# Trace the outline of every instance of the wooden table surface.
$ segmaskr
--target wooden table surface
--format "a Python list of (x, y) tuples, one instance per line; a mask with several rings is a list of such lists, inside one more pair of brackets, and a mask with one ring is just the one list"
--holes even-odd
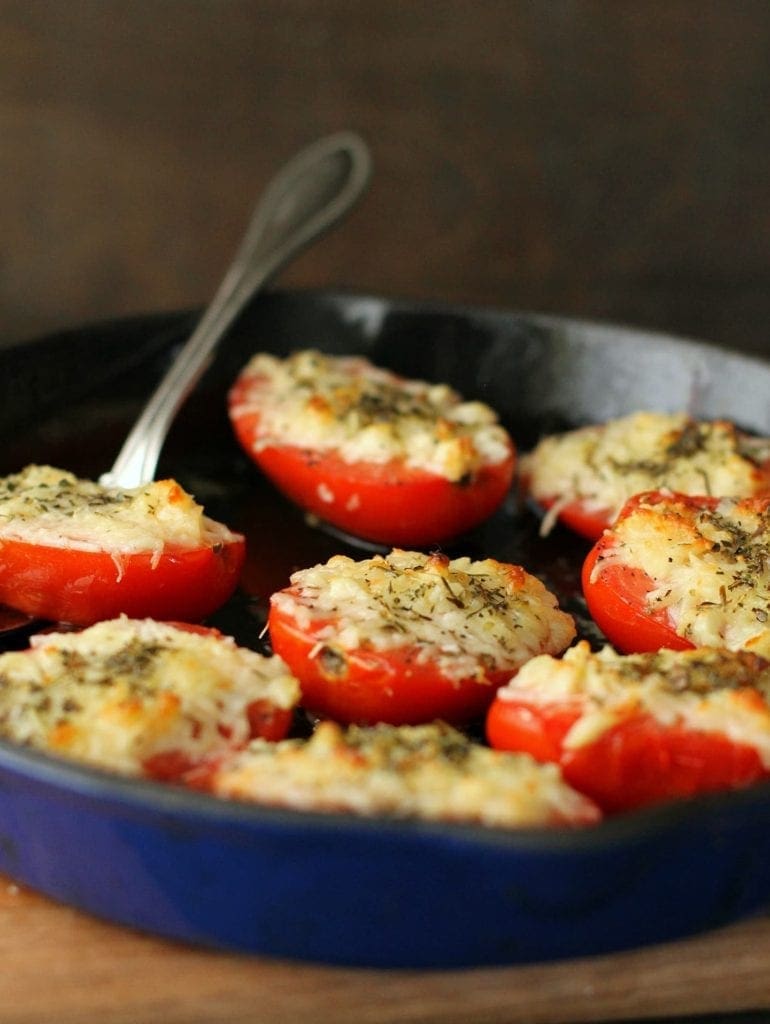
[(770, 1008), (770, 917), (753, 920), (686, 941), (625, 953), (547, 965), (440, 972), (378, 971), (289, 963), (192, 949), (100, 922), (17, 886), (0, 875), (0, 1019), (5, 1024), (90, 1024), (256, 1024), (407, 1024), (565, 1024)]

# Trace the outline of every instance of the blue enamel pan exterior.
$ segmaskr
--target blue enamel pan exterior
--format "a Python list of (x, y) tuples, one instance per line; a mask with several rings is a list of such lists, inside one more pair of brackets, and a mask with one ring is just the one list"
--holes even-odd
[[(511, 832), (276, 811), (230, 803), (168, 787), (123, 779), (0, 744), (0, 870), (20, 882), (100, 917), (191, 943), (267, 955), (364, 966), (437, 967), (538, 961), (618, 950), (693, 934), (760, 911), (770, 903), (770, 785), (626, 814), (591, 829)], [(216, 515), (249, 532), (251, 555), (242, 593), (215, 621), (245, 642), (258, 646), (266, 598), (293, 568), (347, 549), (341, 539), (306, 527), (301, 516), (273, 493), (231, 439), (223, 411), (226, 386), (253, 350), (283, 351), (313, 345), (335, 351), (359, 351), (404, 372), (447, 381), (495, 405), (523, 445), (547, 429), (616, 415), (636, 407), (689, 408), (698, 415), (725, 415), (759, 431), (770, 432), (770, 368), (762, 362), (697, 344), (629, 330), (498, 311), (457, 309), (321, 293), (273, 294), (262, 297), (245, 315), (170, 438), (163, 471), (173, 471)], [(190, 319), (182, 315), (99, 325), (0, 353), (4, 427), (19, 438), (4, 454), (4, 473), (34, 458), (96, 475), (109, 464), (128, 423)], [(557, 532), (551, 546), (538, 539), (533, 515), (512, 502), (490, 523), (458, 544), (458, 550), (521, 561), (557, 588), (587, 637), (593, 634), (575, 583), (584, 547)], [(115, 361), (94, 395), (67, 391), (76, 375), (56, 374), (56, 360), (68, 362), (75, 340), (80, 352)], [(25, 374), (39, 382), (38, 354), (46, 350), (46, 402), (65, 411), (42, 425), (26, 419)], [(120, 343), (162, 337), (132, 367), (124, 365)], [(5, 359), (13, 363), (14, 386), (2, 372)]]

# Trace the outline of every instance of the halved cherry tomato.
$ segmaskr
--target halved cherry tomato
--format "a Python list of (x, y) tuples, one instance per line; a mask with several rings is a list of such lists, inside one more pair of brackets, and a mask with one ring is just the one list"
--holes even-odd
[(498, 697), (488, 711), (487, 734), (490, 744), (497, 749), (527, 752), (539, 760), (559, 763), (566, 781), (609, 813), (627, 810), (659, 801), (743, 786), (770, 775), (754, 747), (734, 742), (721, 734), (694, 730), (678, 724), (664, 725), (647, 713), (635, 713), (602, 733), (596, 740), (573, 749), (564, 748), (564, 737), (581, 713), (576, 703), (544, 705)]
[(607, 639), (622, 653), (657, 651), (661, 648), (677, 650), (691, 649), (695, 645), (678, 634), (665, 609), (649, 610), (646, 604), (646, 596), (654, 587), (654, 583), (646, 573), (640, 569), (612, 561), (598, 571), (602, 559), (616, 543), (612, 535), (607, 532), (588, 553), (582, 568), (582, 588), (590, 614)]
[(496, 689), (511, 677), (510, 669), (487, 672), (487, 680), (480, 682), (473, 678), (460, 679), (449, 677), (433, 662), (418, 659), (419, 649), (412, 645), (380, 651), (363, 647), (347, 651), (321, 638), (330, 620), (317, 619), (308, 627), (300, 626), (294, 618), (272, 604), (268, 619), (269, 632), (273, 648), (283, 659), (301, 683), (303, 704), (311, 711), (342, 723), (369, 723), (384, 722), (395, 725), (417, 724), (439, 718), (450, 723), (466, 722), (484, 713), (494, 695)]
[(243, 536), (231, 535), (229, 540), (195, 548), (166, 547), (158, 558), (151, 552), (120, 555), (71, 547), (56, 547), (5, 538), (0, 545), (0, 602), (39, 618), (84, 625), (125, 614), (129, 616), (197, 621), (204, 618), (222, 605), (236, 588), (245, 556), (245, 542)]
[(274, 443), (265, 438), (260, 415), (253, 407), (261, 389), (269, 386), (259, 375), (244, 371), (230, 391), (229, 403), (232, 426), (241, 446), (280, 490), (302, 508), (353, 536), (393, 546), (425, 546), (456, 537), (488, 518), (504, 500), (513, 479), (515, 456), (513, 441), (507, 438), (508, 453), (497, 462), (482, 463), (472, 472), (455, 481), (435, 472), (407, 464), (403, 458), (394, 458), (386, 462), (344, 460), (337, 450)]

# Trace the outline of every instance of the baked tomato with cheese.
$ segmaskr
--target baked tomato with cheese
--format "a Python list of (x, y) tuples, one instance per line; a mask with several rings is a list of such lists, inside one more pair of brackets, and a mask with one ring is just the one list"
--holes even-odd
[(559, 764), (566, 782), (595, 801), (606, 812), (618, 812), (665, 800), (740, 787), (770, 776), (770, 662), (750, 652), (708, 648), (625, 655), (606, 648), (594, 654), (584, 640), (559, 659), (544, 656), (533, 659), (497, 695), (487, 715), (487, 737), (495, 749), (526, 752), (540, 761)]
[(196, 765), (244, 746), (256, 736), (272, 742), (286, 737), (299, 696), (299, 684), (282, 661), (236, 645), (233, 639), (213, 631), (144, 619), (121, 618), (104, 621), (80, 631), (41, 634), (32, 638), (30, 649), (0, 654), (0, 738), (125, 775), (177, 782)]
[(315, 714), (345, 723), (417, 724), (439, 718), (452, 723), (465, 722), (483, 714), (498, 687), (535, 653), (563, 651), (576, 635), (572, 617), (558, 608), (556, 599), (539, 580), (520, 567), (488, 559), (477, 561), (398, 549), (360, 562), (339, 554), (324, 564), (293, 573), (289, 587), (271, 596), (268, 623), (271, 644), (301, 682), (302, 704)]
[(200, 621), (230, 598), (238, 583), (245, 554), (245, 538), (205, 516), (202, 507), (174, 480), (157, 481), (132, 489), (109, 488), (54, 467), (31, 465), (18, 473), (0, 479), (0, 602), (38, 618), (83, 625), (124, 614), (135, 617)]
[(351, 726), (346, 729), (331, 721), (320, 722), (310, 740), (288, 739), (274, 745), (258, 741), (226, 758), (209, 773), (206, 786), (220, 797), (303, 810), (468, 823), (500, 828), (593, 824), (601, 817), (595, 804), (566, 784), (555, 766), (539, 764), (530, 757), (491, 750), (441, 722), (412, 726)]
[(529, 495), (546, 510), (542, 529), (546, 534), (557, 520), (584, 537), (594, 541), (612, 523), (626, 501), (637, 493), (663, 489), (690, 495), (749, 497), (770, 492), (770, 440), (750, 436), (726, 420), (698, 421), (685, 414), (640, 411), (621, 418), (546, 437), (522, 459), (521, 476)]
[(501, 504), (511, 485), (515, 461), (514, 444), (490, 407), (478, 401), (464, 401), (449, 386), (402, 378), (357, 356), (333, 356), (306, 349), (282, 359), (258, 353), (243, 370), (229, 393), (229, 412), (235, 434), (246, 452), (283, 493), (309, 513), (356, 537), (388, 545), (411, 546), (431, 545), (459, 535), (488, 518)]
[(638, 495), (628, 501), (612, 527), (606, 531), (588, 554), (582, 570), (583, 589), (589, 611), (609, 641), (624, 653), (706, 646), (749, 650), (770, 657), (770, 496), (740, 499), (689, 496), (656, 491)]

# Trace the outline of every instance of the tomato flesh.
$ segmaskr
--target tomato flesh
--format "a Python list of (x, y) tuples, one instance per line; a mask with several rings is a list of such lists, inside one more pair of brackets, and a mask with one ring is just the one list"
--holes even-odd
[(228, 599), (236, 588), (245, 556), (245, 543), (243, 537), (236, 536), (224, 543), (196, 548), (166, 547), (154, 566), (155, 557), (150, 551), (113, 557), (110, 553), (44, 545), (5, 539), (0, 546), (0, 602), (36, 617), (80, 625), (87, 625), (124, 614), (134, 618), (147, 617), (168, 620), (197, 621), (212, 613)]
[(515, 451), (511, 441), (508, 456), (496, 463), (482, 465), (469, 479), (455, 482), (437, 474), (409, 466), (402, 459), (379, 463), (363, 461), (346, 462), (336, 452), (288, 445), (260, 445), (260, 416), (253, 412), (235, 414), (232, 410), (244, 402), (252, 381), (247, 375), (233, 386), (230, 397), (231, 419), (236, 436), (243, 448), (279, 490), (306, 511), (354, 536), (379, 543), (398, 546), (423, 546), (451, 539), (487, 519), (502, 503), (512, 483), (515, 464)]
[(663, 725), (646, 712), (633, 714), (604, 732), (594, 741), (573, 749), (564, 748), (564, 737), (581, 712), (575, 705), (538, 705), (523, 701), (496, 698), (486, 718), (489, 743), (497, 749), (528, 752), (537, 759), (558, 763), (567, 782), (592, 799), (608, 814), (624, 811), (661, 801), (744, 786), (770, 776), (754, 747), (733, 742), (721, 734), (693, 730), (679, 724)]
[(582, 568), (582, 588), (590, 614), (610, 643), (622, 653), (634, 653), (653, 652), (663, 648), (678, 650), (692, 649), (695, 645), (677, 633), (665, 610), (650, 611), (646, 605), (646, 595), (655, 587), (651, 578), (642, 570), (613, 561), (595, 573), (596, 566), (616, 541), (608, 533), (589, 551)]
[(452, 678), (445, 675), (434, 662), (419, 660), (417, 647), (409, 646), (379, 651), (363, 648), (347, 651), (318, 638), (329, 621), (317, 620), (307, 629), (300, 627), (292, 616), (272, 604), (268, 619), (269, 633), (273, 650), (280, 655), (300, 682), (303, 705), (313, 713), (339, 722), (364, 724), (382, 722), (395, 725), (418, 724), (438, 718), (457, 725), (483, 715), (499, 687), (510, 679), (511, 670), (487, 671), (485, 681)]

